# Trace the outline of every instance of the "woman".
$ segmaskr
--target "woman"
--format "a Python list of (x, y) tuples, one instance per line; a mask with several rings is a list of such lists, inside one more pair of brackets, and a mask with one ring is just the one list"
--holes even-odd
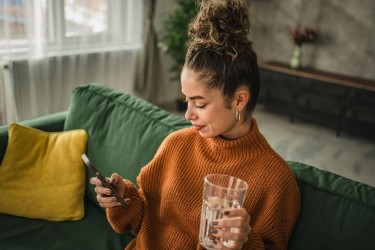
[[(125, 249), (202, 249), (198, 240), (204, 178), (207, 174), (218, 173), (230, 175), (243, 179), (249, 184), (249, 191), (242, 208), (229, 209), (224, 212), (225, 217), (212, 223), (213, 228), (212, 233), (217, 239), (230, 240), (234, 243), (229, 247), (224, 246), (221, 240), (216, 241), (216, 249), (285, 249), (300, 211), (300, 200), (298, 188), (293, 175), (286, 163), (269, 145), (258, 129), (256, 121), (252, 114), (257, 101), (260, 82), (256, 56), (247, 37), (249, 30), (248, 8), (243, 0), (212, 0), (202, 1), (199, 12), (190, 27), (189, 32), (191, 39), (181, 75), (181, 86), (188, 105), (185, 116), (194, 126), (173, 133), (164, 140), (153, 160), (142, 169), (137, 179), (139, 189), (128, 180), (123, 180), (117, 173), (111, 176), (110, 181), (123, 196), (129, 205), (122, 206), (111, 195), (110, 190), (103, 187), (98, 179), (92, 178), (91, 183), (96, 186), (97, 199), (101, 206), (106, 208), (107, 217), (114, 230), (121, 232), (132, 230), (138, 233), (137, 237)], [(238, 228), (230, 232), (229, 228)]]

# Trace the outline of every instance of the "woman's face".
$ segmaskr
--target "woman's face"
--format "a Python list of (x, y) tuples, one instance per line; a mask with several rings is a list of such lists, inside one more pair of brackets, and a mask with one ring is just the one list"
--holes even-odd
[(207, 88), (203, 83), (198, 80), (198, 75), (192, 70), (184, 68), (181, 75), (181, 81), (182, 93), (185, 95), (188, 106), (185, 116), (186, 119), (190, 120), (194, 128), (199, 132), (202, 137), (209, 138), (207, 137), (221, 136), (228, 139), (236, 139), (242, 136), (248, 132), (249, 128), (245, 128), (244, 132), (244, 125), (237, 121), (235, 117), (235, 109), (231, 107), (234, 103), (227, 104), (220, 90)]

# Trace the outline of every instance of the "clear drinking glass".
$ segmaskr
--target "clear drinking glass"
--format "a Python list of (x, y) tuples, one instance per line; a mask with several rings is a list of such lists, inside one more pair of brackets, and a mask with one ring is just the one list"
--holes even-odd
[(224, 217), (223, 213), (226, 209), (233, 208), (239, 208), (242, 206), (246, 196), (248, 185), (246, 182), (233, 176), (217, 174), (209, 174), (204, 179), (203, 202), (202, 208), (199, 239), (201, 245), (207, 249), (215, 249), (214, 241), (221, 241), (225, 246), (229, 246), (232, 243), (229, 241), (225, 241), (219, 238), (214, 237), (211, 232), (212, 231), (211, 222)]

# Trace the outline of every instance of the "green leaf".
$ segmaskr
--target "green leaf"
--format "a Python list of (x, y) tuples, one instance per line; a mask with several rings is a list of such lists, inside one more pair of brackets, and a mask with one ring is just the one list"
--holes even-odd
[(163, 30), (161, 36), (161, 42), (165, 48), (165, 53), (171, 57), (174, 61), (174, 65), (170, 68), (170, 72), (173, 74), (172, 78), (179, 78), (181, 69), (183, 65), (185, 59), (185, 55), (187, 50), (188, 38), (188, 27), (193, 18), (197, 14), (197, 9), (196, 0), (176, 0), (178, 7), (175, 11), (166, 17), (163, 21)]

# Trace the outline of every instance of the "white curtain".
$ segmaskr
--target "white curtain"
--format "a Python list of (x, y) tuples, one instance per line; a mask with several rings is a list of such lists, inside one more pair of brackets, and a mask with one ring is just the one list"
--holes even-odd
[(143, 0), (145, 17), (143, 24), (144, 25), (143, 44), (142, 48), (138, 56), (137, 69), (135, 81), (135, 90), (137, 94), (151, 102), (157, 104), (159, 100), (158, 99), (158, 94), (160, 86), (163, 81), (161, 71), (161, 64), (158, 46), (158, 40), (156, 32), (154, 27), (155, 13), (157, 2), (157, 0)]
[(76, 86), (93, 82), (111, 87), (132, 94), (135, 78), (135, 67), (138, 53), (142, 43), (142, 34), (143, 6), (140, 0), (41, 0), (36, 1), (18, 0), (0, 0), (0, 63), (0, 117), (0, 124), (6, 124), (12, 122), (31, 118), (68, 109), (71, 92)]

